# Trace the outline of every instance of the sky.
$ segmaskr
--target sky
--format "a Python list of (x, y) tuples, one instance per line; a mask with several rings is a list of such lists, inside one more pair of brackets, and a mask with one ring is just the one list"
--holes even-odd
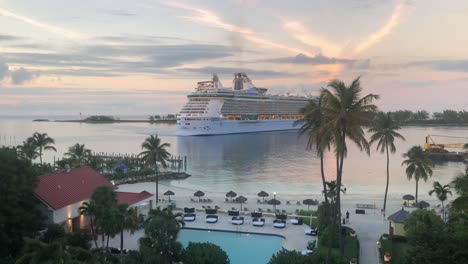
[(468, 110), (468, 35), (465, 30), (468, 23), (468, 0), (290, 0), (227, 0), (223, 1), (181, 0), (79, 0), (0, 0), (0, 115), (79, 115), (105, 114), (118, 116), (177, 113), (185, 102), (187, 94), (193, 91), (198, 81), (210, 80), (213, 73), (217, 73), (225, 86), (231, 86), (234, 72), (246, 72), (256, 86), (269, 88), (271, 93), (314, 95), (331, 80), (340, 79), (348, 83), (360, 75), (365, 93), (379, 94), (382, 98), (375, 103), (384, 111), (401, 109), (439, 111), (445, 109)]

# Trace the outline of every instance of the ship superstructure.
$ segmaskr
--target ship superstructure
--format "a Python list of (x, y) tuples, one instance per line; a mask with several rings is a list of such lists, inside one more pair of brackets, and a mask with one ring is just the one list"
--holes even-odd
[(288, 130), (297, 129), (300, 127), (293, 123), (303, 117), (300, 113), (300, 109), (304, 107), (311, 98), (296, 96), (268, 95), (266, 88), (257, 88), (245, 73), (235, 73), (232, 88), (224, 88), (217, 75), (214, 75), (211, 81), (198, 82), (196, 91), (187, 96), (189, 100), (180, 112), (177, 118), (177, 135), (209, 135)]

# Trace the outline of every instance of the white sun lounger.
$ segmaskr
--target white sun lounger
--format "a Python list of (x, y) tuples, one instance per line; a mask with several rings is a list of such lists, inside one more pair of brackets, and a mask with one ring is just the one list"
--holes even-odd
[(215, 215), (210, 215), (206, 216), (206, 222), (209, 223), (216, 223), (218, 221), (218, 217)]
[(314, 251), (307, 249), (304, 250), (300, 253), (305, 256), (310, 254)]
[(264, 226), (265, 224), (265, 219), (261, 218), (262, 219), (254, 218), (252, 222), (252, 225), (255, 226)]
[(273, 226), (276, 228), (282, 228), (286, 227), (286, 222), (283, 220), (281, 220), (277, 219), (273, 221)]
[(231, 223), (234, 225), (242, 225), (244, 222), (244, 218), (242, 217), (233, 217)]
[(195, 221), (196, 217), (196, 215), (194, 214), (185, 214), (183, 218), (184, 221), (190, 222)]

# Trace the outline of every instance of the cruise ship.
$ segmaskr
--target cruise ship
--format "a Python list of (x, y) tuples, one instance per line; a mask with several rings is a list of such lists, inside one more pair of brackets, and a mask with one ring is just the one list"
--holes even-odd
[(257, 88), (245, 73), (235, 73), (232, 88), (224, 88), (215, 73), (211, 81), (198, 82), (195, 92), (188, 95), (188, 101), (177, 116), (177, 135), (185, 136), (229, 134), (274, 131), (299, 129), (300, 126), (294, 124), (295, 121), (304, 117), (300, 113), (300, 109), (306, 106), (311, 97), (271, 95), (267, 94), (267, 88)]

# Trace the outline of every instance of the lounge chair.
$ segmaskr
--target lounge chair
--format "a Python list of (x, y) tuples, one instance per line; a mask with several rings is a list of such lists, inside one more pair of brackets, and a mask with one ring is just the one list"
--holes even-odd
[(195, 221), (196, 217), (196, 214), (184, 214), (183, 220), (186, 222), (190, 222)]
[(215, 206), (214, 208), (218, 210), (220, 209), (220, 207), (216, 205)]
[(203, 204), (202, 207), (203, 209), (207, 209)]
[(290, 201), (287, 201), (286, 204), (289, 205), (290, 205)]
[(276, 228), (285, 228), (286, 226), (286, 221), (281, 219), (275, 219), (273, 222), (273, 226)]
[(245, 207), (244, 206), (244, 211), (249, 211), (249, 209)]
[(313, 251), (308, 249), (303, 250), (301, 253), (304, 257), (305, 256), (309, 255), (313, 253)]
[(280, 211), (284, 214), (287, 214), (287, 211), (283, 209), (283, 210)]
[(316, 248), (316, 246), (317, 240), (312, 240), (308, 241), (307, 249), (310, 250), (312, 250)]
[(184, 213), (187, 214), (194, 213), (195, 212), (195, 208), (191, 207), (193, 208), (184, 207)]
[(318, 228), (314, 227), (309, 228), (311, 229), (305, 229), (304, 232), (306, 235), (317, 236), (318, 234)]
[(232, 207), (232, 209), (233, 211), (238, 210), (234, 207)]
[(296, 225), (302, 225), (303, 223), (303, 218), (299, 217), (297, 217), (295, 218), (290, 220), (291, 224)]
[(209, 215), (213, 215), (217, 214), (217, 210), (216, 209), (212, 209), (206, 208), (205, 211), (206, 214)]
[(227, 198), (225, 198), (225, 202), (229, 202), (229, 199)]
[(229, 216), (239, 216), (239, 211), (235, 210), (229, 210), (228, 213)]
[(258, 198), (257, 203), (262, 203), (260, 199), (259, 200)]
[(217, 223), (218, 221), (218, 216), (216, 215), (207, 215), (206, 218), (206, 223)]
[(267, 212), (271, 213), (272, 212), (268, 207)]
[(195, 200), (191, 198), (190, 199), (191, 202), (195, 202)]
[(251, 212), (251, 217), (254, 218), (261, 218), (262, 217), (262, 213), (260, 212)]
[(258, 211), (261, 212), (263, 211), (262, 208), (258, 208)]
[(265, 224), (265, 219), (263, 218), (253, 218), (252, 223), (253, 226), (264, 226)]
[(210, 209), (211, 209), (211, 206), (208, 206), (205, 208)]
[(297, 201), (296, 205), (301, 205), (300, 201)]
[(231, 223), (234, 225), (242, 225), (244, 222), (244, 217), (234, 216), (236, 217), (232, 217), (232, 219)]

